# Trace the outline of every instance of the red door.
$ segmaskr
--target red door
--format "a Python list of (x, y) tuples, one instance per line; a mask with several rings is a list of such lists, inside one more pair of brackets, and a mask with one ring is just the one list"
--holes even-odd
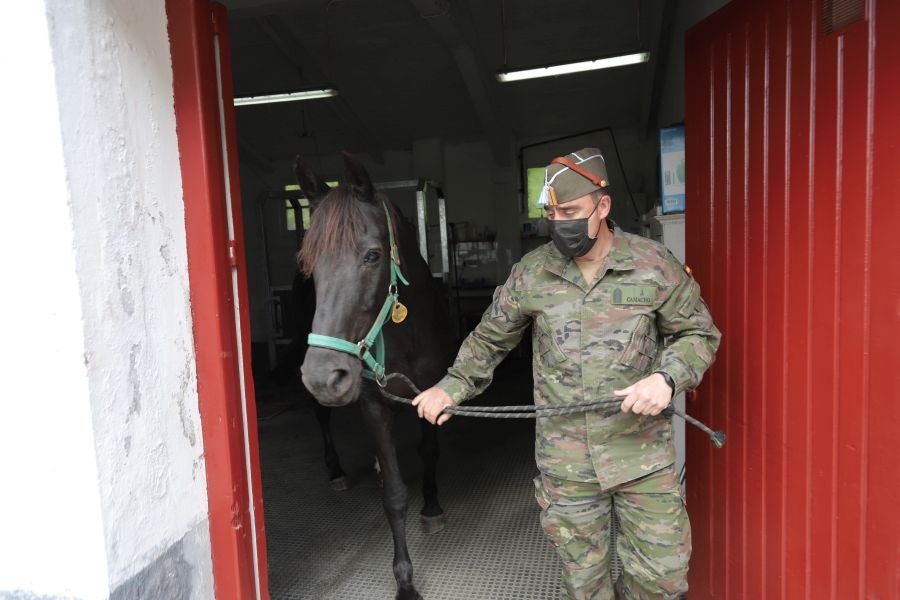
[(724, 450), (712, 450), (705, 438), (692, 432), (688, 440), (688, 504), (695, 532), (690, 598), (812, 599), (900, 599), (900, 467), (897, 460), (900, 429), (900, 185), (900, 3), (890, 0), (735, 0), (690, 31), (687, 38), (686, 121), (688, 176), (687, 255), (724, 335), (722, 348), (692, 411), (730, 435)]
[(224, 7), (205, 0), (166, 0), (172, 57), (175, 111), (184, 194), (188, 260), (199, 397), (206, 469), (214, 584), (217, 600), (268, 598), (265, 539), (263, 521), (255, 403), (250, 366), (248, 306), (243, 244), (243, 232), (227, 19)]

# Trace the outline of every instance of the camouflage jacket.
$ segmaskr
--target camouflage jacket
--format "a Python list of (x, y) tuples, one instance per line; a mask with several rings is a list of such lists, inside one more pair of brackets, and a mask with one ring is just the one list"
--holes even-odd
[(533, 324), (534, 403), (542, 405), (610, 399), (608, 407), (581, 415), (537, 419), (535, 454), (538, 468), (546, 475), (572, 481), (599, 482), (604, 489), (641, 477), (675, 462), (672, 422), (662, 417), (642, 416), (620, 412), (621, 399), (612, 394), (657, 370), (665, 371), (676, 382), (676, 393), (697, 386), (714, 357), (721, 337), (701, 296), (698, 284), (667, 249), (657, 242), (615, 229), (613, 244), (593, 283), (588, 286), (575, 262), (564, 257), (551, 242), (529, 253), (513, 267), (507, 282), (495, 290), (493, 301), (472, 333), (464, 341), (453, 366), (438, 384), (457, 404), (482, 392), (491, 382), (493, 370), (518, 343), (529, 324)]

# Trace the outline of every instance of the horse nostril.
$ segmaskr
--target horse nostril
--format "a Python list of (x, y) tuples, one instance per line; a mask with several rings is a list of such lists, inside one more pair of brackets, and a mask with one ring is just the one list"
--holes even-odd
[(349, 388), (351, 383), (348, 370), (343, 369), (334, 369), (328, 377), (326, 384), (327, 388), (336, 395), (340, 395), (346, 392)]

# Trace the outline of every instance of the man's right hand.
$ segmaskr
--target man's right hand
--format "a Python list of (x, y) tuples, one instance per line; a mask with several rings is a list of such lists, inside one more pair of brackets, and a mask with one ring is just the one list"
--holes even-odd
[(431, 423), (440, 426), (450, 419), (452, 415), (443, 411), (446, 407), (454, 405), (451, 398), (445, 391), (437, 387), (431, 387), (418, 395), (412, 400), (412, 405), (417, 408), (418, 416), (426, 419)]

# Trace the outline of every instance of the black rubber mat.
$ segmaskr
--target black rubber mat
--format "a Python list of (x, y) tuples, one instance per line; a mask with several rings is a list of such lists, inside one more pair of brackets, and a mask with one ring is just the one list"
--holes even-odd
[[(421, 533), (417, 516), (422, 503), (419, 489), (421, 466), (416, 449), (420, 430), (411, 409), (405, 409), (398, 419), (399, 456), (411, 499), (407, 532), (417, 588), (427, 600), (529, 600), (557, 598), (560, 562), (541, 530), (531, 481), (536, 472), (533, 457), (533, 422), (455, 419), (442, 428), (438, 482), (441, 501), (449, 519), (445, 530), (432, 536)], [(268, 417), (259, 422), (270, 589), (272, 599), (388, 600), (394, 597), (395, 584), (391, 568), (392, 542), (373, 469), (372, 445), (355, 405), (332, 412), (334, 437), (345, 470), (351, 478), (351, 489), (341, 492), (332, 491), (327, 480), (318, 427), (310, 407), (292, 404), (282, 397), (283, 409), (269, 407)], [(531, 377), (506, 373), (479, 402), (529, 403)]]

